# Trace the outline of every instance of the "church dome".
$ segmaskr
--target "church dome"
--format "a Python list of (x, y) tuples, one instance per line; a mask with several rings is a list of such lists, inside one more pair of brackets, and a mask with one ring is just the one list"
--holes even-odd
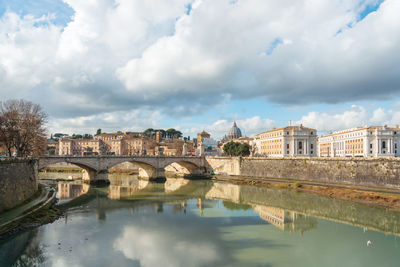
[(237, 126), (235, 121), (229, 132), (228, 137), (229, 140), (236, 139), (242, 137), (242, 135), (241, 131)]

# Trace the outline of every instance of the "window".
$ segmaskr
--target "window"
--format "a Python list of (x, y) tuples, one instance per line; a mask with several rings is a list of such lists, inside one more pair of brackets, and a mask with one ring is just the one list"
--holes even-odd
[(312, 130), (310, 134), (313, 135), (313, 134)]
[(372, 142), (370, 145), (370, 149), (374, 148), (373, 147)]
[(310, 153), (313, 154), (313, 153), (312, 149)]
[(311, 143), (310, 148), (313, 149), (313, 144), (312, 145)]
[(289, 149), (289, 144), (287, 144), (287, 149)]
[(302, 143), (303, 142), (299, 141), (298, 146), (299, 149), (302, 149)]
[(385, 149), (386, 147), (386, 142), (384, 141), (382, 141), (382, 149)]
[(397, 143), (395, 143), (395, 149), (397, 149)]

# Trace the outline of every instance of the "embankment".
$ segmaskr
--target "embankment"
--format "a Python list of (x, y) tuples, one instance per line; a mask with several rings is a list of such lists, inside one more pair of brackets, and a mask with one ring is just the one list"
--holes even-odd
[(327, 183), (348, 184), (368, 186), (400, 188), (400, 159), (394, 158), (266, 158), (214, 157), (206, 157), (208, 170), (228, 175), (249, 177), (276, 178), (299, 180)]
[(25, 201), (33, 196), (38, 189), (37, 179), (37, 165), (35, 160), (29, 159), (2, 159), (0, 162), (0, 213), (4, 211), (12, 208), (19, 205)]

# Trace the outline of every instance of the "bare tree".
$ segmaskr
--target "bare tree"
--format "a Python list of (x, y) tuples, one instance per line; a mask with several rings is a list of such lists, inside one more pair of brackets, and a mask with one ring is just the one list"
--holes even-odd
[(0, 141), (3, 141), (10, 157), (15, 150), (17, 157), (38, 156), (44, 153), (46, 134), (45, 136), (46, 131), (44, 127), (47, 116), (45, 112), (43, 112), (40, 106), (29, 101), (21, 100), (9, 100), (4, 102), (0, 102)]

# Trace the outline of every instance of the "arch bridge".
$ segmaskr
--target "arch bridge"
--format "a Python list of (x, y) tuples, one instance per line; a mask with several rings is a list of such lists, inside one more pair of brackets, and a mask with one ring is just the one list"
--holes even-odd
[(108, 180), (108, 170), (119, 163), (129, 162), (133, 163), (139, 167), (139, 177), (151, 180), (165, 177), (165, 168), (168, 166), (175, 165), (186, 176), (197, 175), (195, 176), (206, 175), (207, 171), (205, 157), (180, 156), (115, 156), (84, 156), (80, 157), (74, 156), (49, 156), (39, 158), (38, 163), (38, 170), (42, 169), (50, 165), (63, 162), (70, 163), (79, 166), (84, 170), (83, 179), (91, 182), (106, 181)]

